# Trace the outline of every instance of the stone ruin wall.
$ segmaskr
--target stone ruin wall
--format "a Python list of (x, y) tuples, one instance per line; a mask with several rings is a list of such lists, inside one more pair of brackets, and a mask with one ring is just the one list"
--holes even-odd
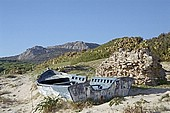
[(96, 70), (96, 75), (99, 76), (111, 77), (112, 76), (127, 76), (135, 78), (135, 84), (142, 84), (151, 85), (155, 85), (159, 84), (158, 81), (166, 80), (165, 78), (165, 74), (164, 70), (163, 70), (158, 58), (152, 54), (150, 50), (146, 48), (141, 49), (129, 51), (125, 51), (122, 49), (118, 50), (120, 51), (118, 52), (113, 53), (113, 55), (104, 61), (102, 63)]

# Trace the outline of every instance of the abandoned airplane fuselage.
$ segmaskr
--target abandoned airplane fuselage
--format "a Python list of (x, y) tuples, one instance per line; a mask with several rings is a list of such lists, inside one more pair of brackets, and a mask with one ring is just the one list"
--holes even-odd
[(57, 72), (53, 70), (47, 70), (47, 71), (40, 75), (40, 76), (37, 81), (37, 85), (40, 93), (44, 95), (45, 96), (55, 95), (56, 96), (60, 96), (66, 99), (71, 100), (75, 102), (82, 101), (89, 99), (93, 100), (94, 101), (104, 101), (112, 99), (115, 96), (127, 96), (131, 87), (133, 80), (132, 78), (126, 77), (118, 77), (120, 78), (112, 77), (93, 77), (89, 80), (88, 81), (86, 76), (83, 76), (75, 75), (59, 72)]

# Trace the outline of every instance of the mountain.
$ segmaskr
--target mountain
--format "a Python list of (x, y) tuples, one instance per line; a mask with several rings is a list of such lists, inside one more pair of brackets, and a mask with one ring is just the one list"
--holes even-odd
[(97, 47), (96, 48), (85, 51), (75, 52), (70, 52), (62, 55), (53, 59), (51, 59), (47, 61), (40, 65), (44, 66), (43, 65), (45, 66), (43, 67), (47, 66), (47, 67), (51, 65), (60, 63), (65, 62), (70, 62), (72, 64), (76, 64), (80, 62), (86, 62), (95, 60), (99, 59), (108, 58), (113, 52), (117, 51), (121, 48), (127, 49), (131, 50), (132, 49), (141, 43), (144, 40), (140, 37), (124, 37), (122, 38), (117, 38), (110, 41)]
[(120, 50), (118, 49), (123, 49), (129, 51), (140, 48), (149, 48), (154, 55), (156, 55), (159, 59), (160, 57), (160, 61), (170, 61), (170, 32), (168, 33), (163, 33), (158, 36), (159, 37), (155, 37), (145, 40), (141, 37), (129, 37), (117, 38), (110, 41), (97, 47), (96, 48), (85, 51), (77, 52), (70, 52), (62, 55), (53, 59), (51, 59), (45, 62), (38, 66), (39, 68), (48, 67), (54, 68), (52, 67), (59, 63), (63, 64), (63, 62), (68, 65), (77, 64), (81, 62), (87, 62), (96, 60), (101, 59), (107, 58), (115, 52)]
[(86, 43), (82, 41), (78, 41), (74, 42), (69, 42), (62, 45), (52, 46), (47, 48), (62, 48), (66, 49), (79, 50), (91, 49), (95, 48), (99, 46), (99, 44), (91, 43)]
[(10, 57), (1, 58), (0, 60), (16, 60), (29, 62), (40, 63), (47, 60), (54, 58), (63, 54), (67, 52), (80, 51), (84, 50), (91, 49), (95, 48), (99, 46), (99, 44), (91, 43), (86, 43), (82, 41), (75, 41), (77, 42), (72, 42), (66, 43), (62, 45), (59, 45), (47, 47), (46, 48), (41, 46), (36, 46), (28, 49), (24, 52), (18, 55)]

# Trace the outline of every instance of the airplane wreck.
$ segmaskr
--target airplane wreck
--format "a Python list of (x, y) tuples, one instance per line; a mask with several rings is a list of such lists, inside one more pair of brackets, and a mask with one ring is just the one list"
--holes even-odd
[(40, 75), (36, 82), (37, 82), (37, 86), (39, 90), (40, 93), (45, 96), (52, 96), (50, 95), (60, 96), (68, 100), (72, 100), (74, 102), (84, 101), (88, 99), (90, 99), (94, 101), (107, 101), (111, 99), (116, 96), (127, 96), (133, 82), (133, 78), (127, 77), (92, 77), (89, 81), (86, 76), (81, 76), (73, 74), (69, 74), (52, 70), (48, 70), (46, 71)]

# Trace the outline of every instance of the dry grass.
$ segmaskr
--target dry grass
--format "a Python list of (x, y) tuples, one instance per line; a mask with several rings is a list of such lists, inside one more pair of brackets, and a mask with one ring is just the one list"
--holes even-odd
[(1, 104), (12, 105), (17, 102), (16, 100), (12, 100), (12, 99), (0, 96), (0, 102)]
[(150, 103), (148, 102), (142, 98), (140, 100), (134, 103), (134, 106), (129, 106), (126, 108), (125, 108), (123, 113), (150, 113), (150, 112), (148, 109), (147, 111), (145, 107), (142, 106), (146, 103)]
[(163, 95), (159, 101), (162, 102), (170, 102), (170, 94), (166, 93), (168, 94)]
[(163, 111), (170, 111), (168, 108), (161, 104), (160, 106), (157, 106), (152, 109), (152, 111), (154, 111), (158, 113), (160, 112), (161, 113)]
[(2, 95), (9, 94), (12, 92), (6, 91), (0, 91), (0, 97)]
[(76, 103), (72, 102), (67, 103), (69, 104), (71, 109), (77, 112), (79, 112), (83, 110), (83, 108), (91, 108), (92, 107), (94, 103), (90, 100), (85, 100), (87, 101), (79, 102), (74, 102)]
[(109, 103), (110, 108), (112, 105), (116, 105), (123, 104), (123, 101), (127, 100), (123, 97), (114, 97)]
[(53, 113), (68, 109), (70, 109), (76, 112), (79, 112), (83, 110), (83, 108), (88, 108), (92, 107), (93, 103), (92, 101), (88, 100), (83, 102), (79, 102), (65, 101), (62, 99), (58, 97), (54, 98), (55, 97), (44, 97), (43, 101), (40, 102), (36, 107), (34, 111), (35, 112), (40, 111), (38, 112), (47, 113)]
[[(148, 103), (149, 103), (149, 102), (141, 98), (140, 100), (134, 103), (134, 105), (130, 106), (129, 106), (126, 108), (125, 108), (123, 113), (160, 113), (164, 111), (170, 111), (170, 109), (169, 109), (165, 106), (161, 104), (161, 105), (158, 106), (152, 105), (152, 107), (146, 107), (146, 105), (144, 104)], [(167, 96), (168, 95), (164, 96), (160, 99), (166, 98), (168, 98), (166, 97), (170, 98)]]

